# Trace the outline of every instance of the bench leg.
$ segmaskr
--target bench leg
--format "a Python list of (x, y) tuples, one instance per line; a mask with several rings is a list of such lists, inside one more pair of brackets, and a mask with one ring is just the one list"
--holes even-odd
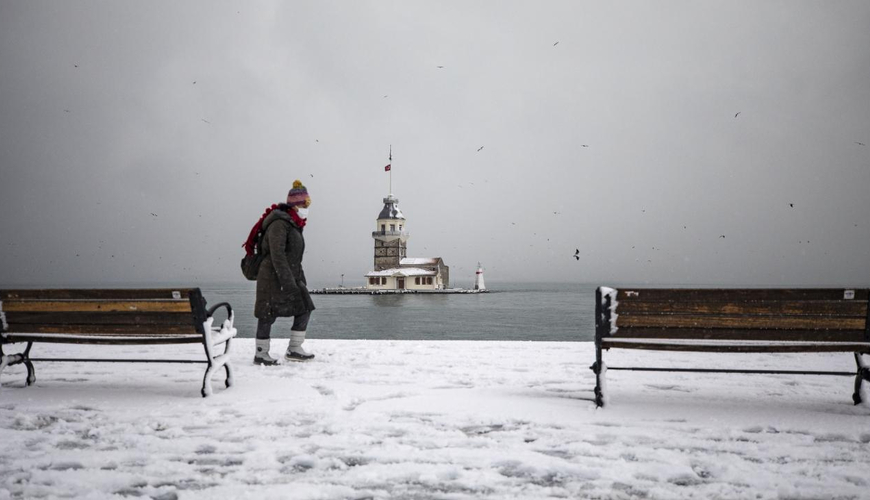
[[(224, 353), (215, 356), (213, 351), (216, 346), (212, 345), (211, 328), (213, 319), (210, 317), (203, 325), (204, 331), (207, 332), (204, 336), (203, 344), (208, 362), (208, 366), (205, 373), (201, 393), (203, 397), (207, 397), (212, 394), (211, 378), (215, 371), (223, 367), (226, 373), (225, 385), (228, 389), (233, 383), (233, 375), (230, 360), (230, 349), (232, 341), (232, 337), (228, 338), (224, 341)], [(223, 325), (222, 331), (225, 329), (234, 331), (232, 324), (232, 314), (229, 319)]]
[[(228, 388), (232, 386), (233, 382), (233, 375), (231, 365), (228, 359), (224, 366), (226, 374), (225, 386)], [(228, 339), (225, 344), (225, 348), (224, 355), (229, 359), (230, 344), (233, 339)]]
[(211, 363), (206, 371), (204, 376), (203, 385), (201, 392), (202, 397), (207, 397), (212, 394), (212, 389), (210, 379), (213, 371)]
[(36, 382), (35, 370), (29, 357), (29, 353), (32, 346), (32, 342), (28, 342), (25, 350), (21, 353), (9, 355), (5, 355), (2, 350), (2, 345), (0, 345), (0, 375), (6, 366), (10, 366), (23, 363), (27, 369), (26, 385), (29, 386)]
[(596, 342), (596, 360), (592, 366), (590, 367), (596, 376), (596, 384), (594, 391), (595, 403), (597, 407), (603, 407), (605, 404), (604, 388), (605, 384), (604, 378), (606, 369), (603, 363), (602, 355), (602, 351), (599, 345)]
[(855, 405), (862, 403), (861, 390), (862, 382), (866, 381), (870, 382), (870, 367), (863, 363), (862, 353), (854, 352), (857, 368), (854, 391), (852, 398)]

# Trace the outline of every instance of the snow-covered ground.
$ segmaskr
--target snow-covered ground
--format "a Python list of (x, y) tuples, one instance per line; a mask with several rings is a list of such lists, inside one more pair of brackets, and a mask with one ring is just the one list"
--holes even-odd
[[(870, 407), (851, 405), (853, 379), (844, 377), (608, 372), (610, 407), (596, 410), (592, 400), (594, 349), (591, 343), (418, 341), (308, 340), (306, 347), (318, 355), (312, 363), (264, 367), (252, 366), (253, 339), (234, 340), (235, 385), (227, 390), (216, 376), (212, 398), (199, 397), (203, 365), (83, 363), (37, 363), (37, 385), (24, 389), (25, 369), (19, 365), (4, 370), (0, 395), (0, 498), (80, 497), (372, 499), (387, 498), (439, 499), (580, 498), (870, 498)], [(852, 355), (722, 355), (613, 351), (604, 357), (611, 366), (628, 364), (776, 368), (853, 371)], [(198, 346), (92, 347), (43, 344), (35, 347), (32, 357), (90, 356), (147, 357), (201, 355)], [(275, 341), (272, 354), (278, 354), (286, 341)]]

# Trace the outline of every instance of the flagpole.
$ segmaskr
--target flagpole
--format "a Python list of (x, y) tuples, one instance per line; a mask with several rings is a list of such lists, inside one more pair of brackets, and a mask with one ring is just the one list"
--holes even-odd
[(389, 160), (390, 164), (389, 181), (389, 194), (392, 195), (392, 170), (391, 166), (392, 160), (391, 150), (391, 146), (390, 144)]

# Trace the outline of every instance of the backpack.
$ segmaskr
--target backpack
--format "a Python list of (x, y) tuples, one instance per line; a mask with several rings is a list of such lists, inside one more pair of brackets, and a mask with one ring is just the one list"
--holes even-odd
[(258, 276), (259, 267), (267, 254), (262, 253), (262, 240), (269, 224), (264, 225), (258, 232), (254, 240), (254, 248), (252, 254), (246, 254), (241, 260), (240, 266), (242, 273), (247, 280), (256, 281)]

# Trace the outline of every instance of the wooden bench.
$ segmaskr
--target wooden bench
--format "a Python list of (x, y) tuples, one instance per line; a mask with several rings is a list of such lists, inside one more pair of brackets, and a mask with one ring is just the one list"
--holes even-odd
[[(201, 394), (204, 398), (212, 393), (211, 378), (213, 373), (223, 367), (226, 372), (226, 388), (232, 385), (232, 370), (229, 361), (230, 340), (236, 336), (231, 305), (222, 302), (208, 309), (199, 288), (185, 289), (64, 289), (0, 290), (0, 374), (6, 366), (23, 363), (27, 369), (26, 386), (36, 382), (33, 361), (207, 363)], [(30, 353), (34, 343), (100, 344), (109, 345), (202, 343), (205, 351), (205, 359), (191, 360), (167, 359), (105, 359), (31, 358)], [(23, 352), (7, 355), (3, 353), (3, 345), (27, 342)], [(213, 326), (213, 315), (220, 308), (226, 308), (227, 318), (221, 326)], [(225, 344), (223, 353), (216, 353), (220, 344)]]
[[(595, 402), (600, 407), (606, 404), (604, 385), (606, 370), (669, 371), (732, 373), (770, 373), (855, 376), (854, 404), (861, 403), (861, 381), (870, 381), (870, 369), (861, 356), (870, 353), (870, 310), (867, 289), (660, 289), (599, 287), (596, 291), (596, 359), (591, 368), (596, 375)], [(857, 372), (822, 372), (818, 371), (686, 368), (624, 367), (606, 366), (602, 351), (610, 349), (634, 349), (728, 353), (853, 352), (857, 365)]]

